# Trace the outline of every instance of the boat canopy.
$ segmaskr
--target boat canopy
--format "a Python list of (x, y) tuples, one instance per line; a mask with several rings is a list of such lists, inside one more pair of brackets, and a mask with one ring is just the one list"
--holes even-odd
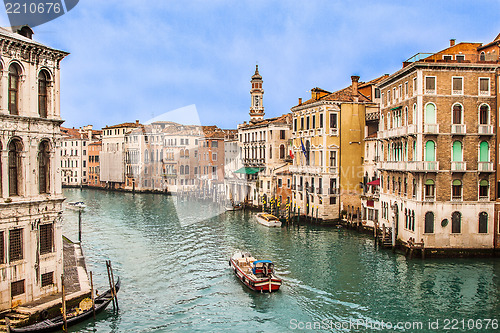
[(254, 261), (253, 264), (254, 266), (259, 263), (272, 263), (272, 261), (270, 260), (256, 260), (258, 261)]

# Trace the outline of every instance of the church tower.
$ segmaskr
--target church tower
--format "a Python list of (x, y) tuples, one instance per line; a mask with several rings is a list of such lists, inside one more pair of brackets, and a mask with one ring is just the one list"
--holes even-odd
[(262, 77), (259, 73), (258, 69), (258, 65), (256, 65), (255, 73), (252, 77), (251, 84), (252, 82), (251, 96), (250, 119), (251, 123), (255, 123), (263, 120), (264, 116), (263, 97), (264, 91), (262, 88), (262, 84), (263, 82)]

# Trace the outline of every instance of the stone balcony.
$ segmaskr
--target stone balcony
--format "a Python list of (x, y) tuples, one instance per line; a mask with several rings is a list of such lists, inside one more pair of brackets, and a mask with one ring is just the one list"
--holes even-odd
[(483, 172), (492, 172), (494, 171), (493, 166), (493, 162), (478, 162), (478, 171)]
[(451, 131), (452, 134), (457, 135), (465, 135), (466, 133), (466, 125), (464, 124), (452, 124)]
[(478, 134), (483, 135), (493, 135), (493, 125), (487, 125), (481, 124), (479, 125), (478, 126)]
[(462, 161), (452, 161), (451, 164), (451, 170), (457, 172), (462, 172), (466, 171), (466, 162)]
[(411, 161), (407, 162), (407, 171), (418, 172), (434, 172), (439, 170), (439, 162), (435, 161)]
[(425, 124), (424, 127), (424, 134), (438, 134), (439, 132), (439, 124)]

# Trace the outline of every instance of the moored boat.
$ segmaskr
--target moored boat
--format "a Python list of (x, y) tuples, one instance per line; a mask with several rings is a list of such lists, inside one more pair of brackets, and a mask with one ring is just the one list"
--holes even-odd
[(226, 211), (232, 211), (241, 210), (243, 208), (241, 203), (237, 204), (232, 204), (225, 207)]
[[(62, 330), (63, 326), (63, 316), (61, 315), (51, 319), (47, 319), (37, 323), (23, 327), (16, 328), (12, 327), (10, 328), (10, 332), (16, 333), (39, 332), (52, 332)], [(91, 306), (84, 309), (73, 310), (67, 313), (67, 325), (68, 327), (81, 322), (90, 318), (93, 316), (93, 310)], [(97, 314), (104, 310), (111, 302), (113, 298), (111, 288), (102, 294), (98, 296), (94, 299), (95, 309), (95, 313)], [(120, 279), (118, 278), (115, 287), (116, 292), (118, 292), (120, 285)]]
[(270, 227), (281, 227), (282, 223), (277, 217), (271, 214), (265, 213), (258, 213), (256, 216), (257, 221), (261, 224)]
[(244, 284), (249, 288), (256, 291), (265, 292), (271, 292), (279, 290), (279, 289), (282, 284), (282, 280), (274, 275), (274, 264), (269, 260), (257, 260), (248, 253), (244, 252), (236, 252), (230, 259), (229, 263), (235, 274), (240, 280)]
[(78, 202), (69, 202), (68, 204), (68, 208), (75, 209), (85, 209), (87, 207), (84, 202), (80, 201)]

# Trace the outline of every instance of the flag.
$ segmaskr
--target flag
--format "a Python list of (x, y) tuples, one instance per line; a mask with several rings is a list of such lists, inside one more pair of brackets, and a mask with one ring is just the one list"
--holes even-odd
[(306, 159), (308, 158), (307, 156), (307, 152), (303, 143), (302, 138), (301, 141), (301, 147), (303, 152)]
[(292, 148), (290, 148), (289, 155), (292, 159), (294, 159), (294, 155), (292, 151)]

